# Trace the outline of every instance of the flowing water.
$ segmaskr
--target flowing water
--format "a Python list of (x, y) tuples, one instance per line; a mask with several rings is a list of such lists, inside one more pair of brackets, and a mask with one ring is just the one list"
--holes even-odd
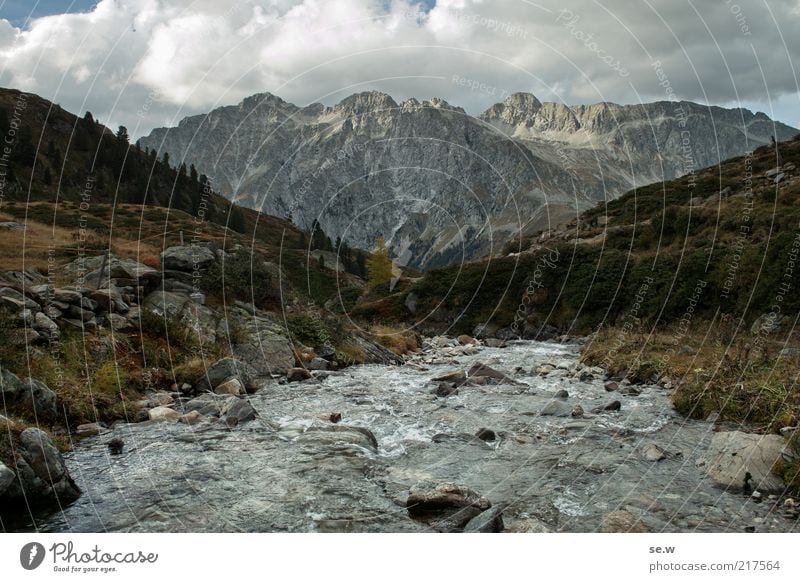
[[(482, 348), (470, 355), (453, 349), (427, 354), (432, 363), (389, 367), (373, 365), (350, 368), (313, 383), (268, 383), (250, 399), (261, 417), (234, 429), (208, 421), (194, 426), (166, 422), (121, 425), (108, 434), (81, 441), (66, 458), (70, 471), (84, 493), (75, 503), (28, 526), (43, 531), (246, 531), (333, 531), (386, 532), (425, 531), (426, 526), (410, 519), (404, 505), (410, 488), (422, 481), (447, 481), (470, 487), (495, 503), (507, 504), (504, 519), (507, 529), (520, 531), (543, 526), (554, 531), (599, 531), (602, 515), (621, 508), (636, 514), (651, 531), (743, 531), (750, 526), (759, 531), (791, 531), (798, 524), (742, 494), (720, 490), (706, 475), (702, 460), (714, 427), (710, 422), (686, 420), (672, 410), (667, 389), (646, 385), (638, 397), (606, 392), (601, 378), (583, 382), (572, 376), (578, 357), (576, 346), (518, 341), (505, 348)], [(477, 361), (512, 374), (516, 382), (489, 386), (464, 386), (456, 396), (441, 398), (430, 393), (430, 378), (454, 369), (467, 369)], [(537, 415), (561, 388), (569, 392), (568, 404), (580, 404), (587, 414), (582, 418)], [(662, 462), (647, 461), (641, 448), (654, 443), (669, 454)], [(125, 453), (111, 456), (106, 445), (113, 435), (125, 439)], [(543, 379), (531, 370), (545, 361), (560, 368)], [(588, 411), (620, 399), (621, 411), (592, 414)], [(481, 427), (494, 430), (498, 438), (487, 442), (473, 436)], [(337, 426), (319, 418), (334, 411), (343, 414)], [(374, 433), (377, 448), (367, 433), (350, 427), (363, 427)]]

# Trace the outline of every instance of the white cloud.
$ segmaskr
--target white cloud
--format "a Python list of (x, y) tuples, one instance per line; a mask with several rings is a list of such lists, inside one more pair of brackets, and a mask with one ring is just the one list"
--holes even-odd
[[(333, 102), (357, 90), (380, 89), (398, 98), (440, 96), (475, 113), (513, 91), (534, 91), (542, 100), (563, 99), (566, 103), (666, 99), (666, 94), (650, 64), (660, 60), (671, 86), (680, 98), (730, 104), (743, 101), (795, 124), (798, 88), (794, 63), (800, 55), (800, 17), (794, 0), (742, 0), (731, 2), (606, 0), (602, 2), (440, 0), (427, 13), (408, 0), (241, 0), (225, 3), (213, 0), (102, 0), (91, 13), (50, 16), (37, 19), (22, 32), (0, 19), (0, 84), (39, 93), (78, 113), (88, 109), (108, 124), (126, 124), (134, 135), (218, 105), (234, 103), (253, 93), (268, 91), (301, 105), (316, 101)], [(483, 89), (471, 90), (453, 82), (453, 75), (483, 83)]]

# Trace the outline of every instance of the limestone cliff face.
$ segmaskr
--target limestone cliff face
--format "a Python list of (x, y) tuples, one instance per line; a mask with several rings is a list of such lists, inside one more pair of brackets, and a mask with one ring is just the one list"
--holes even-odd
[(541, 102), (531, 94), (517, 93), (475, 118), (442, 100), (395, 102), (390, 96), (376, 91), (352, 95), (330, 108), (317, 103), (301, 108), (270, 94), (253, 95), (237, 105), (218, 108), (208, 114), (184, 118), (176, 128), (159, 128), (140, 141), (142, 146), (169, 152), (173, 161), (185, 160), (209, 175), (220, 190), (241, 203), (280, 216), (290, 216), (295, 223), (307, 229), (316, 218), (331, 238), (341, 237), (353, 246), (371, 248), (377, 236), (384, 236), (398, 261), (425, 268), (497, 251), (508, 238), (525, 229), (546, 227), (555, 218), (554, 209), (580, 210), (606, 198), (614, 198), (633, 187), (678, 176), (768, 143), (771, 135), (784, 140), (798, 132), (761, 114), (688, 103), (661, 102), (628, 107), (607, 103), (575, 107)]

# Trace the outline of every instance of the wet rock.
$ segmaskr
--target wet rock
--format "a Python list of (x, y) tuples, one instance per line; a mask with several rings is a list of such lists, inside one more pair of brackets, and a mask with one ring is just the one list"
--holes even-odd
[(544, 406), (540, 412), (540, 416), (549, 416), (566, 417), (572, 414), (573, 406), (562, 400), (551, 400)]
[(22, 469), (19, 473), (22, 488), (28, 501), (35, 505), (68, 502), (78, 497), (81, 492), (70, 476), (62, 457), (45, 432), (35, 428), (26, 428), (20, 435), (20, 446), (18, 450), (22, 458), (18, 460), (17, 468)]
[(582, 382), (590, 382), (594, 380), (594, 375), (588, 370), (585, 369), (580, 371), (579, 376), (579, 380)]
[(638, 518), (628, 511), (624, 510), (618, 510), (604, 514), (601, 521), (601, 532), (606, 533), (644, 533), (650, 531)]
[(567, 390), (561, 389), (554, 394), (554, 398), (564, 399), (568, 399), (569, 398), (569, 394)]
[(554, 366), (550, 364), (542, 364), (534, 369), (532, 372), (540, 376), (545, 377), (551, 373), (555, 370)]
[(577, 404), (573, 407), (571, 414), (572, 417), (577, 417), (575, 418), (582, 417), (584, 414), (584, 410), (581, 405)]
[(484, 345), (490, 348), (505, 348), (507, 345), (505, 341), (500, 339), (494, 338), (486, 338), (484, 341)]
[(490, 508), (472, 519), (464, 526), (464, 533), (501, 533), (504, 529), (502, 514), (505, 509), (504, 506), (499, 505)]
[(214, 389), (214, 393), (219, 394), (227, 394), (235, 396), (243, 395), (246, 393), (243, 384), (236, 378), (232, 378), (220, 384)]
[(481, 428), (476, 432), (475, 436), (480, 439), (484, 441), (495, 441), (497, 437), (495, 432), (491, 429), (485, 428)]
[(457, 338), (458, 343), (463, 346), (469, 345), (475, 343), (475, 339), (473, 337), (463, 334), (465, 335), (459, 335)]
[(115, 455), (122, 454), (124, 447), (124, 441), (120, 438), (117, 437), (110, 440), (107, 444), (110, 454)]
[(764, 493), (781, 493), (785, 488), (782, 479), (772, 473), (772, 469), (781, 457), (781, 450), (785, 444), (783, 438), (777, 435), (760, 435), (736, 431), (714, 433), (707, 454), (708, 476), (721, 486), (738, 490), (747, 489), (756, 489)]
[(80, 438), (98, 435), (107, 430), (98, 423), (87, 423), (76, 426), (75, 436)]
[(216, 259), (214, 252), (206, 246), (193, 245), (191, 246), (177, 246), (168, 248), (161, 253), (162, 267), (167, 270), (173, 270), (186, 272), (190, 272), (210, 266)]
[(615, 400), (606, 405), (592, 409), (592, 413), (600, 413), (606, 411), (619, 411), (621, 408), (621, 401)]
[(459, 386), (466, 382), (467, 378), (466, 373), (462, 370), (455, 370), (436, 377), (431, 380), (437, 382), (445, 382), (450, 383), (456, 386)]
[(287, 375), (287, 382), (299, 382), (311, 378), (311, 373), (307, 369), (303, 368), (296, 367), (288, 370)]
[(431, 390), (431, 393), (441, 398), (458, 395), (459, 391), (457, 387), (453, 384), (446, 382), (441, 382)]
[(666, 452), (658, 446), (653, 443), (649, 443), (642, 446), (639, 451), (640, 456), (646, 461), (657, 462), (667, 458)]
[(192, 426), (202, 421), (204, 417), (198, 410), (193, 410), (181, 416), (178, 420), (178, 422)]
[(196, 411), (205, 416), (221, 416), (223, 409), (230, 400), (238, 400), (237, 397), (229, 395), (218, 395), (211, 393), (205, 393), (185, 403), (184, 410), (187, 413), (192, 411)]
[(361, 449), (367, 449), (372, 452), (378, 452), (378, 443), (373, 433), (367, 428), (339, 424), (323, 423), (316, 421), (311, 425), (286, 425), (281, 428), (281, 432), (287, 436), (296, 436), (298, 442), (315, 448), (324, 447), (328, 449), (337, 449), (357, 447)]
[(616, 391), (619, 389), (619, 385), (617, 382), (611, 381), (607, 381), (609, 382), (605, 382), (604, 386), (605, 390), (609, 392)]
[(514, 383), (514, 380), (506, 374), (498, 370), (496, 370), (482, 363), (476, 363), (469, 369), (468, 374), (469, 378), (477, 377), (481, 377), (493, 380), (493, 381)]
[(221, 411), (222, 416), (229, 425), (236, 425), (254, 420), (258, 415), (255, 409), (247, 399), (234, 398), (229, 400), (223, 407)]
[(423, 483), (412, 488), (406, 502), (407, 511), (412, 519), (424, 523), (433, 529), (440, 531), (461, 531), (468, 522), (492, 507), (490, 501), (472, 489), (451, 483)]
[(165, 406), (161, 406), (150, 409), (148, 413), (149, 420), (154, 421), (176, 421), (180, 418), (181, 414), (177, 411), (171, 408)]

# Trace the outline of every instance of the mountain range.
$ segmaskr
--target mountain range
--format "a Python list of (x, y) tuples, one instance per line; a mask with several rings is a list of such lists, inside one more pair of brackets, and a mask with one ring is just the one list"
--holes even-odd
[[(604, 103), (576, 106), (542, 102), (530, 93), (516, 93), (475, 117), (441, 99), (397, 101), (381, 92), (365, 92), (352, 95), (331, 107), (316, 103), (301, 108), (269, 93), (253, 95), (240, 103), (182, 119), (176, 128), (158, 128), (140, 140), (140, 146), (168, 153), (173, 161), (197, 165), (211, 178), (214, 188), (240, 204), (289, 219), (307, 230), (316, 220), (330, 238), (342, 238), (351, 246), (372, 249), (378, 236), (384, 238), (398, 263), (425, 269), (499, 252), (509, 240), (552, 228), (600, 202), (609, 201), (634, 188), (686, 175), (776, 140), (787, 140), (799, 132), (760, 113), (684, 102), (665, 101), (635, 105)], [(691, 179), (685, 196), (692, 198)]]

